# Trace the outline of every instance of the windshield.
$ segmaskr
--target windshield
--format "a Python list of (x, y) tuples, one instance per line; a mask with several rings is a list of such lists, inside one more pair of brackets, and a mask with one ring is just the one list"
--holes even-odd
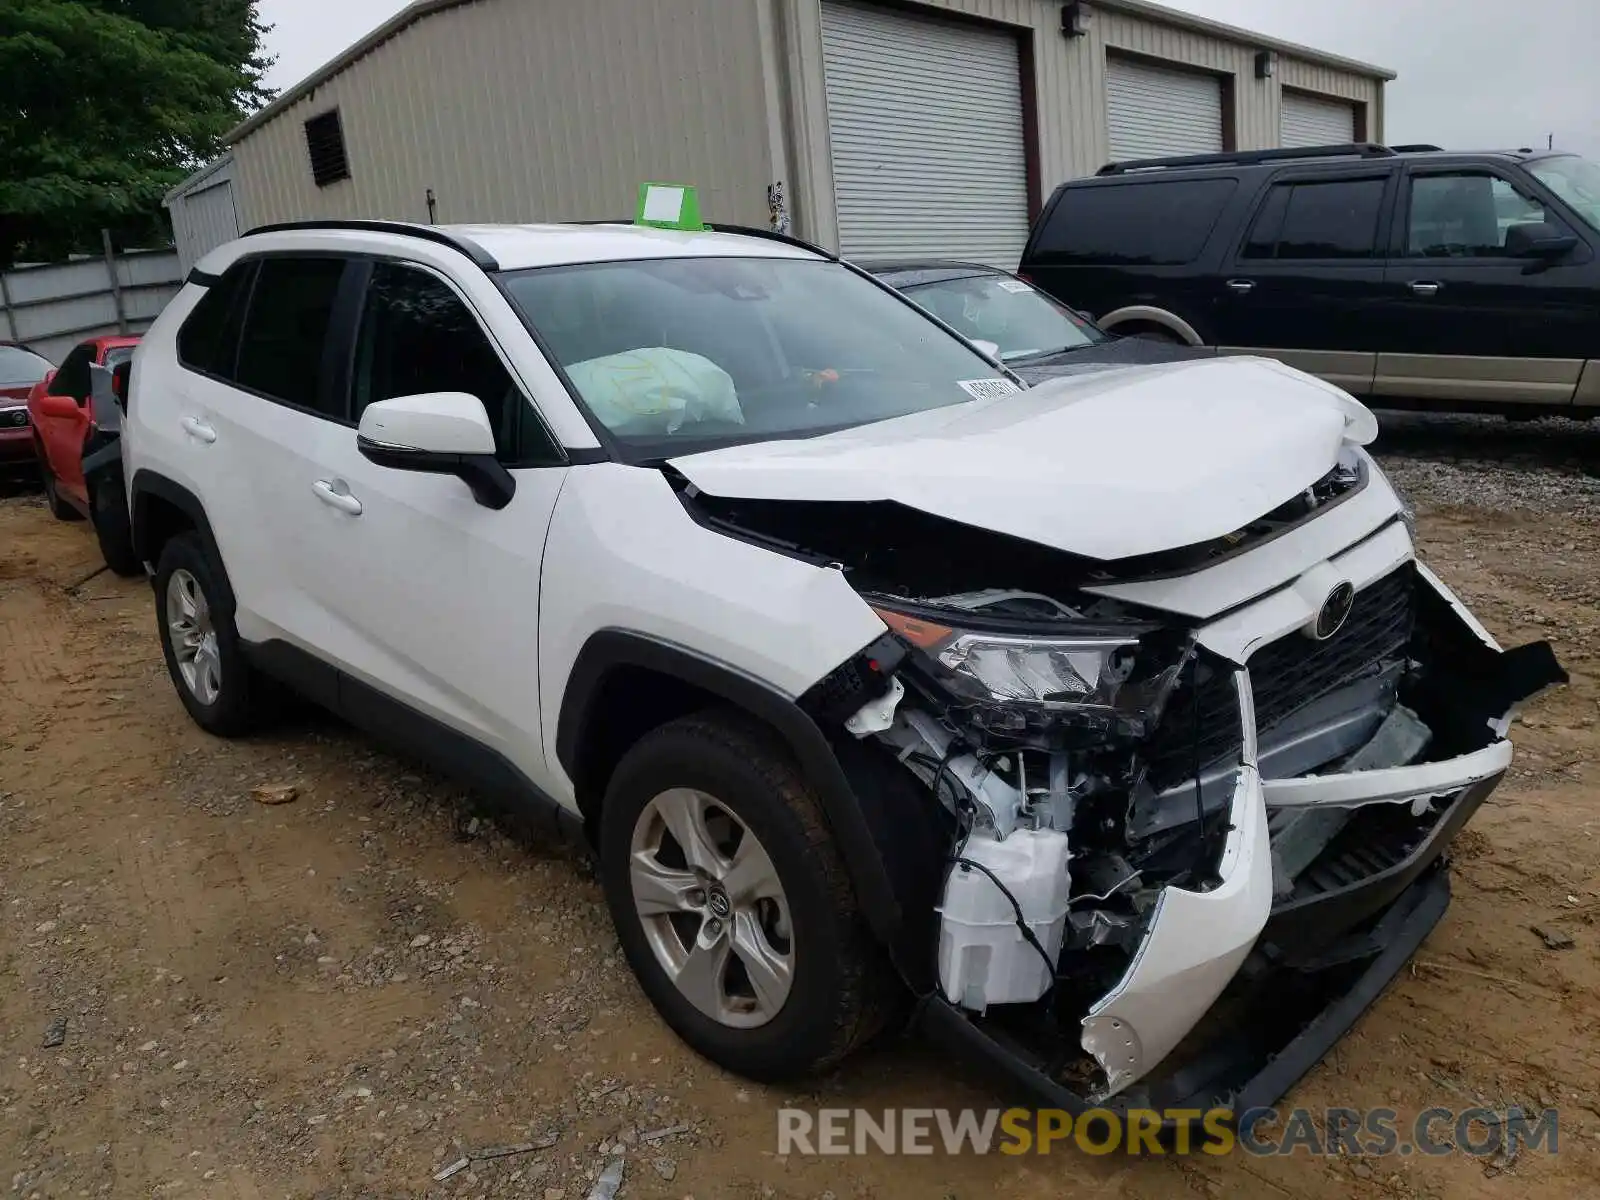
[(1106, 340), (1096, 329), (1026, 283), (1003, 275), (986, 274), (904, 286), (904, 293), (969, 339), (994, 343), (1003, 361), (1018, 360), (1079, 349)]
[(52, 368), (52, 364), (40, 356), (20, 347), (0, 345), (0, 386), (12, 386), (35, 383), (44, 377)]
[(533, 269), (502, 276), (506, 291), (569, 377), (584, 406), (634, 458), (650, 458), (763, 439), (811, 435), (1016, 391), (1018, 387), (974, 350), (927, 319), (914, 307), (841, 264), (809, 259), (678, 258)]
[(1531, 173), (1571, 206), (1591, 228), (1600, 231), (1600, 166), (1586, 159), (1576, 156), (1559, 156), (1531, 161), (1527, 166)]

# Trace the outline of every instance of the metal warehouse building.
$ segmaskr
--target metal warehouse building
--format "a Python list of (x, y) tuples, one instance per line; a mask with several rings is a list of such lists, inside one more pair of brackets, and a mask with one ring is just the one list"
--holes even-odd
[(706, 220), (782, 228), (860, 258), (934, 253), (1015, 266), (1033, 214), (1058, 182), (1131, 157), (1382, 139), (1384, 84), (1393, 73), (1134, 0), (895, 0), (420, 0), (229, 134), (231, 184), (210, 175), (168, 199), (177, 226), (199, 200), (225, 217), (218, 188), (229, 187), (240, 228), (306, 218), (381, 218), (444, 222), (631, 218), (638, 183), (646, 179), (696, 184)]

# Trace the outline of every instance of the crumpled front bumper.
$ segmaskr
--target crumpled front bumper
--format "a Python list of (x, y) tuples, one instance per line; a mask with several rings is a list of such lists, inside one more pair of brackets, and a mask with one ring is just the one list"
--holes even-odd
[[(1029, 1052), (934, 1002), (924, 1016), (947, 1037), (981, 1054), (1039, 1099), (1066, 1109), (1232, 1105), (1236, 1111), (1273, 1102), (1326, 1052), (1396, 973), (1446, 910), (1449, 889), (1444, 854), (1454, 836), (1498, 784), (1512, 757), (1500, 711), (1481, 717), (1482, 745), (1454, 757), (1405, 767), (1263, 782), (1258, 773), (1255, 719), (1247, 668), (1234, 674), (1245, 740), (1216, 887), (1204, 893), (1171, 887), (1162, 892), (1135, 956), (1119, 982), (1082, 1019), (1081, 1046), (1100, 1063), (1107, 1083), (1085, 1098), (1054, 1081)], [(1274, 808), (1323, 806), (1354, 810), (1364, 815), (1351, 843), (1361, 868), (1342, 873), (1330, 847), (1331, 883), (1275, 900), (1268, 814)], [(1419, 585), (1432, 593), (1436, 622), (1444, 622), (1483, 676), (1487, 664), (1512, 661), (1438, 580), (1419, 568)], [(1493, 703), (1538, 689), (1524, 680), (1485, 687), (1485, 703)], [(1367, 831), (1388, 827), (1404, 836), (1364, 840)], [(1561, 673), (1545, 646), (1547, 683)], [(1213, 1031), (1225, 1009), (1229, 1029)]]

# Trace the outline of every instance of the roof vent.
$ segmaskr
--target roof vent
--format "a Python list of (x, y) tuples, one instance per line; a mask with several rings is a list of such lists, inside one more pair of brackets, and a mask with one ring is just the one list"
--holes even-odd
[(305, 121), (305, 134), (313, 177), (318, 187), (326, 187), (336, 182), (351, 178), (339, 110), (334, 109)]

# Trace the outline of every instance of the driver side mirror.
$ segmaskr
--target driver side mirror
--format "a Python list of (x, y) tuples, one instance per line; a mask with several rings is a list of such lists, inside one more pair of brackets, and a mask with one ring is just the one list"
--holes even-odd
[(1506, 229), (1504, 248), (1509, 257), (1536, 259), (1541, 266), (1552, 265), (1572, 253), (1580, 244), (1577, 237), (1551, 224), (1542, 222), (1511, 225)]
[(477, 503), (495, 510), (505, 509), (516, 493), (516, 480), (496, 458), (494, 434), (482, 401), (467, 393), (443, 392), (400, 397), (370, 404), (362, 413), (358, 431), (358, 450), (371, 462), (390, 469), (457, 476), (469, 486)]

